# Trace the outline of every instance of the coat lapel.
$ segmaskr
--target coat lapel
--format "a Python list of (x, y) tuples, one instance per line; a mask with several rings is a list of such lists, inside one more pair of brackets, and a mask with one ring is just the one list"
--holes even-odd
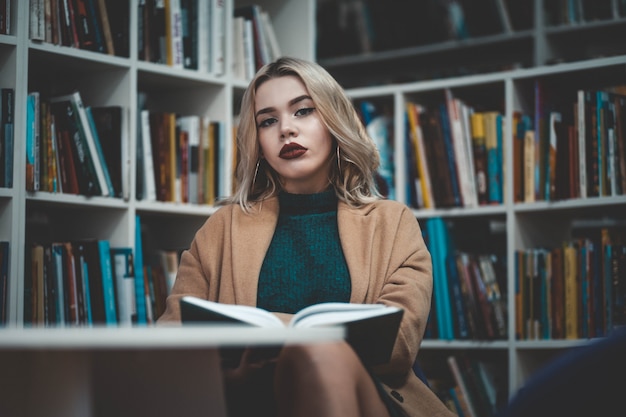
[(359, 209), (351, 208), (346, 204), (340, 201), (338, 209), (338, 216), (339, 234), (343, 250), (350, 274), (352, 289), (351, 297), (350, 301), (354, 303), (364, 303), (369, 288), (372, 257), (372, 237), (374, 232), (375, 222), (367, 221), (367, 214), (369, 210), (369, 206)]
[(253, 306), (256, 305), (259, 274), (267, 251), (270, 245), (275, 229), (278, 217), (278, 198), (271, 198), (254, 206), (249, 215), (240, 210), (234, 210), (232, 229), (232, 259), (233, 283), (235, 299), (233, 303)]

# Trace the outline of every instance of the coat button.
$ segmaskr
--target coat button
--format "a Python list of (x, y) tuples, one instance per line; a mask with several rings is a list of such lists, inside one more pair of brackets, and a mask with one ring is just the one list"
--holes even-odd
[(394, 390), (393, 389), (390, 393), (394, 398), (400, 402), (403, 402), (403, 396), (398, 392)]

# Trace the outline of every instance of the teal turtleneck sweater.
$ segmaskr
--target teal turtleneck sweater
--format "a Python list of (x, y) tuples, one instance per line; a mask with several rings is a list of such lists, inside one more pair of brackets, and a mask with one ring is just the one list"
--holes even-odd
[(351, 286), (347, 265), (340, 243), (337, 220), (337, 210), (338, 200), (333, 190), (307, 195), (280, 192), (279, 197), (280, 209), (277, 226), (260, 272), (258, 287), (257, 306), (271, 311), (290, 313), (294, 313), (307, 306), (318, 303), (332, 301), (349, 302)]

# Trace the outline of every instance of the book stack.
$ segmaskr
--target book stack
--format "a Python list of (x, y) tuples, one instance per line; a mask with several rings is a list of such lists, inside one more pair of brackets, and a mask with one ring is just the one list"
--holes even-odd
[(550, 90), (549, 86), (537, 79), (534, 88), (535, 110), (533, 114), (518, 114), (514, 147), (514, 177), (514, 201), (523, 202), (550, 201), (579, 198), (620, 196), (626, 194), (626, 143), (624, 121), (626, 106), (626, 90), (622, 87), (603, 89), (579, 89), (567, 95)]
[(252, 79), (257, 70), (266, 64), (274, 61), (282, 55), (269, 13), (258, 4), (235, 7), (233, 22), (233, 73), (236, 79), (247, 80)]
[(405, 116), (408, 122), (406, 132), (408, 161), (407, 168), (407, 200), (412, 207), (427, 209), (453, 207), (476, 207), (484, 205), (501, 205), (504, 200), (504, 170), (503, 149), (504, 119), (500, 111), (477, 111), (471, 106), (454, 96), (450, 89), (444, 89), (444, 99), (436, 105), (429, 106), (410, 101), (406, 103)]
[[(111, 247), (109, 240), (79, 239), (77, 240), (30, 244), (27, 254), (27, 276), (25, 282), (25, 322), (34, 326), (96, 326), (100, 325), (117, 326), (142, 325), (153, 323), (165, 311), (165, 299), (169, 294), (176, 276), (179, 251), (158, 251), (144, 263), (143, 258), (136, 256), (137, 251), (129, 247)], [(4, 270), (1, 265), (7, 265), (8, 245), (0, 241), (0, 273)], [(0, 283), (5, 283), (0, 289), (0, 307), (6, 308), (6, 271), (0, 278)], [(140, 270), (142, 274), (136, 274), (135, 270)]]
[(75, 92), (42, 100), (39, 92), (30, 92), (27, 98), (27, 146), (26, 187), (27, 191), (36, 191), (122, 198), (129, 199), (128, 168), (129, 149), (126, 131), (125, 110), (119, 106), (110, 106), (90, 107), (85, 105), (79, 92)]
[(222, 75), (225, 71), (225, 35), (226, 21), (224, 0), (170, 0), (164, 1), (144, 0), (138, 2), (138, 49), (139, 59), (149, 62), (167, 65), (179, 69), (189, 69), (214, 75)]
[[(31, 41), (42, 42), (124, 57), (129, 57), (129, 11), (128, 3), (114, 0), (37, 0), (30, 1), (29, 16), (29, 37)], [(7, 6), (12, 2), (6, 1)]]
[(459, 340), (506, 340), (508, 315), (506, 305), (505, 271), (502, 265), (503, 257), (492, 253), (467, 252), (457, 247), (449, 227), (441, 217), (426, 219), (425, 232), (426, 242), (433, 260), (433, 277), (434, 283), (432, 308), (429, 320), (429, 330), (425, 336), (430, 339)]
[(501, 371), (499, 373), (494, 363), (473, 359), (464, 354), (447, 356), (447, 361), (450, 373), (452, 375), (453, 385), (448, 392), (453, 401), (457, 414), (470, 417), (487, 417), (496, 415), (499, 409), (506, 405), (506, 397), (502, 396), (506, 382)]
[(626, 325), (626, 246), (624, 242), (625, 235), (623, 227), (601, 227), (595, 230), (584, 227), (575, 238), (564, 241), (562, 245), (549, 248), (532, 248), (515, 251), (515, 273), (516, 338), (524, 340), (577, 339), (608, 336), (616, 328)]
[(206, 116), (188, 115), (178, 115), (171, 112), (153, 111), (143, 108), (140, 112), (139, 136), (137, 157), (138, 161), (138, 177), (137, 198), (143, 200), (195, 204), (213, 204), (218, 197), (227, 195), (225, 164), (226, 156), (224, 123)]

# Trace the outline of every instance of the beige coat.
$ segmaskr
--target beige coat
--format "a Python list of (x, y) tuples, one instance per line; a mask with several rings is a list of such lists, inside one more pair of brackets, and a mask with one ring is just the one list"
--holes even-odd
[[(354, 303), (382, 303), (401, 306), (405, 311), (390, 363), (375, 368), (376, 373), (383, 380), (388, 391), (397, 391), (391, 395), (410, 416), (452, 415), (439, 399), (411, 371), (421, 342), (429, 312), (433, 285), (431, 257), (424, 243), (418, 223), (408, 207), (394, 201), (382, 200), (362, 208), (355, 209), (339, 202), (338, 211), (339, 235), (351, 277), (352, 291), (350, 301)], [(222, 207), (199, 229), (188, 251), (183, 252), (176, 281), (167, 302), (167, 308), (159, 322), (180, 320), (179, 299), (184, 295), (192, 295), (215, 301), (253, 306), (256, 304), (258, 279), (262, 264), (276, 227), (279, 209), (277, 198), (271, 198), (256, 206), (250, 214), (245, 214), (236, 204)]]

